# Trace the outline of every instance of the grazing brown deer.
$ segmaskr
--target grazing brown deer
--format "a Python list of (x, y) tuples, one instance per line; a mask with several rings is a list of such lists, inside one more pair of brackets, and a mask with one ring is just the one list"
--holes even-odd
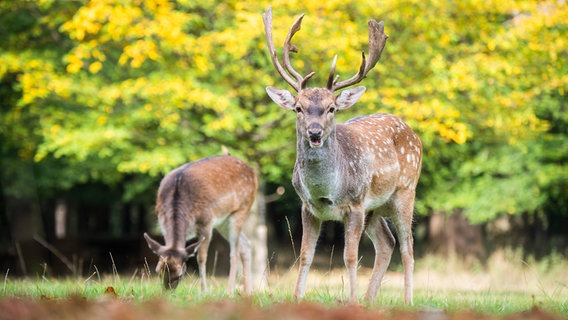
[[(144, 236), (151, 250), (160, 258), (155, 272), (164, 272), (163, 281), (165, 289), (175, 289), (185, 269), (185, 262), (197, 249), (197, 258), (202, 292), (207, 290), (206, 275), (206, 266), (207, 254), (214, 227), (230, 244), (230, 268), (227, 291), (231, 294), (234, 290), (237, 272), (238, 262), (242, 260), (244, 288), (246, 293), (250, 294), (252, 290), (251, 267), (251, 248), (248, 238), (241, 232), (255, 198), (258, 182), (253, 169), (234, 156), (216, 156), (183, 165), (171, 172), (162, 179), (157, 193), (156, 212), (161, 230), (165, 240), (165, 246), (161, 245), (145, 233)], [(186, 239), (196, 236), (200, 239), (197, 243), (185, 247)]]
[(263, 16), (267, 43), (273, 64), (285, 81), (297, 91), (296, 96), (286, 90), (267, 86), (266, 91), (273, 101), (281, 107), (296, 112), (297, 154), (292, 183), (302, 202), (302, 222), (303, 230), (299, 271), (294, 294), (298, 299), (304, 296), (307, 274), (312, 262), (322, 221), (328, 220), (343, 221), (345, 229), (344, 260), (348, 274), (351, 303), (357, 303), (357, 280), (358, 247), (363, 230), (372, 241), (375, 249), (374, 267), (365, 299), (374, 301), (382, 278), (389, 264), (395, 244), (395, 239), (384, 218), (390, 218), (394, 224), (400, 244), (405, 280), (405, 302), (412, 304), (413, 239), (411, 231), (416, 187), (420, 173), (422, 157), (421, 141), (408, 125), (396, 116), (387, 114), (377, 114), (354, 118), (344, 123), (335, 123), (335, 113), (353, 105), (365, 91), (365, 87), (356, 87), (342, 91), (336, 96), (334, 92), (360, 82), (376, 64), (388, 38), (384, 33), (384, 24), (369, 20), (369, 57), (364, 54), (358, 74), (340, 83), (335, 75), (336, 57), (333, 61), (326, 88), (306, 88), (306, 82), (313, 76), (314, 71), (304, 77), (290, 65), (289, 51), (297, 52), (297, 48), (291, 44), (291, 39), (300, 28), (303, 15), (299, 17), (291, 27), (283, 46), (283, 68), (276, 56), (272, 35), (272, 13), (270, 7)]

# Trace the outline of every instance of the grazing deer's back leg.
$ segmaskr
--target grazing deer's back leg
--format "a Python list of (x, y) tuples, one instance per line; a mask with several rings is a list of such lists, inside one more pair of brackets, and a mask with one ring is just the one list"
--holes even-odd
[(247, 208), (236, 212), (229, 217), (229, 226), (228, 235), (225, 236), (229, 242), (230, 248), (230, 267), (228, 283), (227, 292), (230, 293), (234, 292), (235, 287), (237, 272), (239, 261), (239, 244), (240, 236), (242, 228), (242, 224), (236, 222), (237, 217), (242, 215), (246, 216), (248, 212)]
[(317, 242), (321, 227), (321, 221), (312, 215), (306, 205), (302, 205), (302, 238), (300, 256), (299, 274), (297, 280), (294, 293), (294, 298), (303, 298), (305, 291), (305, 287), (307, 275), (313, 260), (314, 255)]
[(393, 221), (397, 232), (404, 272), (405, 294), (405, 303), (412, 304), (413, 277), (414, 261), (412, 227), (415, 194), (415, 190), (400, 190), (394, 196), (393, 200), (394, 208), (397, 213), (393, 217)]
[(372, 215), (369, 221), (366, 229), (366, 233), (373, 243), (375, 251), (374, 265), (371, 277), (365, 297), (368, 302), (373, 302), (375, 298), (382, 279), (390, 263), (395, 244), (395, 239), (391, 231), (388, 226), (386, 219), (380, 215), (380, 210), (376, 210)]
[(246, 294), (249, 295), (252, 293), (252, 273), (251, 269), (252, 259), (251, 245), (249, 239), (241, 232), (239, 240), (239, 246), (238, 250), (243, 269), (243, 279), (245, 291)]
[[(216, 228), (223, 237), (229, 242), (230, 252), (230, 265), (227, 292), (230, 294), (234, 292), (239, 262), (241, 255), (241, 250), (242, 246), (240, 242), (244, 235), (242, 233), (243, 221), (243, 217), (246, 218), (250, 208), (241, 208), (230, 214), (226, 220)], [(245, 288), (245, 290), (249, 290), (251, 288)]]

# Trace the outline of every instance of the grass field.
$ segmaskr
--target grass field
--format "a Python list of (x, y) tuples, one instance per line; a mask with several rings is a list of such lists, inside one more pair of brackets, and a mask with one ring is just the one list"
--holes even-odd
[[(301, 302), (295, 302), (291, 296), (296, 275), (296, 267), (284, 270), (271, 270), (266, 287), (245, 298), (238, 293), (231, 295), (225, 294), (226, 279), (222, 277), (209, 277), (210, 290), (204, 294), (200, 292), (196, 275), (188, 275), (175, 292), (164, 292), (156, 275), (148, 276), (147, 271), (126, 275), (101, 275), (94, 272), (90, 277), (70, 279), (53, 279), (39, 275), (35, 278), (17, 279), (6, 273), (0, 289), (0, 319), (23, 319), (27, 318), (56, 319), (92, 318), (119, 319), (167, 319), (186, 318), (189, 313), (192, 319), (305, 319), (319, 316), (324, 318), (375, 319), (481, 319), (508, 318), (539, 319), (568, 319), (568, 262), (559, 255), (554, 255), (540, 261), (524, 261), (518, 252), (498, 252), (484, 265), (465, 266), (456, 260), (428, 257), (417, 260), (415, 275), (414, 306), (406, 306), (403, 302), (403, 276), (396, 270), (388, 272), (383, 281), (382, 288), (375, 303), (371, 305), (363, 302), (361, 306), (348, 306), (345, 300), (347, 288), (344, 269), (340, 268), (329, 270), (312, 270), (308, 278), (307, 297)], [(359, 294), (364, 294), (371, 269), (361, 268), (359, 272)]]

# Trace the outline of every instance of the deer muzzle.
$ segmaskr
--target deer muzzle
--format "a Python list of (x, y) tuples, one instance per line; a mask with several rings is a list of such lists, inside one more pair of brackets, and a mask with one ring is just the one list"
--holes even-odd
[(170, 271), (165, 271), (164, 275), (163, 276), (163, 285), (166, 290), (172, 290), (176, 289), (179, 284), (181, 279), (181, 275), (177, 275), (169, 272)]
[(313, 123), (309, 125), (307, 129), (307, 133), (311, 147), (321, 147), (322, 143), (323, 128), (320, 124), (316, 123)]

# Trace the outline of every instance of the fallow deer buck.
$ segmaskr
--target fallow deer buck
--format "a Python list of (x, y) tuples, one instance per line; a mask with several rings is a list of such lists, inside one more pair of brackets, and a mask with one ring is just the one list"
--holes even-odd
[[(163, 272), (163, 284), (166, 289), (176, 289), (185, 270), (185, 261), (197, 251), (197, 258), (202, 292), (207, 290), (206, 275), (206, 267), (207, 255), (214, 228), (230, 243), (230, 268), (227, 290), (228, 294), (234, 292), (238, 263), (242, 261), (244, 289), (247, 295), (252, 292), (251, 265), (251, 248), (248, 238), (241, 232), (255, 198), (258, 184), (254, 170), (236, 157), (230, 156), (216, 156), (183, 165), (172, 171), (163, 178), (158, 189), (155, 211), (165, 240), (165, 246), (161, 245), (146, 233), (144, 235), (150, 249), (159, 256), (156, 272)], [(186, 247), (186, 239), (198, 236), (198, 242)]]
[(335, 123), (335, 113), (352, 106), (366, 90), (362, 86), (344, 90), (335, 96), (334, 92), (360, 82), (378, 61), (388, 38), (384, 33), (384, 24), (369, 20), (369, 56), (362, 55), (362, 62), (358, 73), (352, 78), (339, 82), (335, 74), (336, 56), (333, 61), (326, 88), (306, 88), (306, 83), (315, 73), (303, 76), (291, 66), (289, 54), (298, 50), (290, 41), (295, 33), (300, 30), (303, 15), (296, 20), (290, 29), (283, 46), (283, 68), (276, 56), (272, 35), (272, 11), (270, 7), (263, 15), (267, 43), (273, 64), (285, 81), (298, 92), (295, 96), (287, 90), (267, 87), (266, 91), (273, 101), (281, 107), (296, 112), (297, 154), (292, 183), (302, 202), (302, 224), (303, 230), (299, 270), (294, 296), (300, 298), (304, 296), (307, 274), (312, 262), (322, 221), (330, 220), (343, 221), (345, 232), (344, 261), (348, 275), (351, 303), (357, 303), (357, 287), (358, 247), (363, 230), (372, 241), (375, 249), (374, 266), (365, 298), (371, 302), (375, 299), (382, 278), (389, 264), (395, 245), (395, 240), (385, 218), (391, 219), (398, 236), (404, 271), (405, 287), (405, 302), (412, 304), (413, 239), (411, 231), (416, 187), (420, 173), (422, 157), (421, 141), (408, 125), (394, 115), (378, 114), (358, 117), (343, 123)]

